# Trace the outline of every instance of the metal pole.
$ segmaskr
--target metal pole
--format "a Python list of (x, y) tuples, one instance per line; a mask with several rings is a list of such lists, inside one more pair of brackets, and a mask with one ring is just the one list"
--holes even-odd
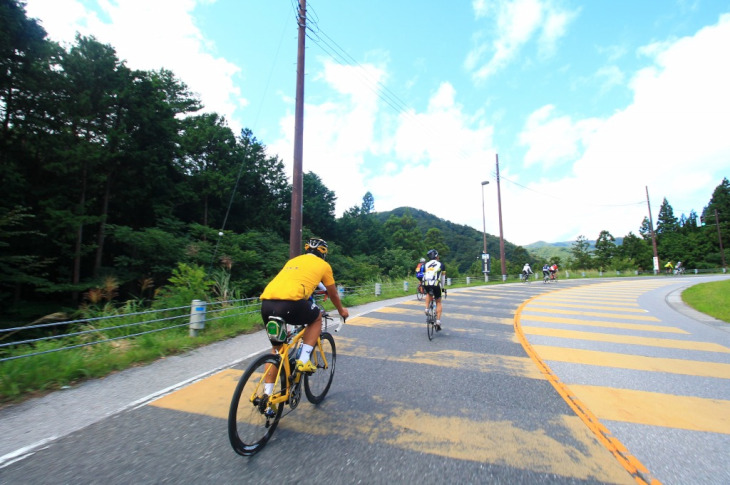
[(647, 202), (649, 213), (650, 230), (652, 241), (653, 253), (654, 259), (656, 263), (654, 269), (655, 276), (660, 270), (658, 254), (657, 247), (656, 236), (654, 230), (653, 221), (648, 191), (648, 186), (645, 186), (646, 190)]
[(306, 0), (299, 0), (298, 25), (298, 45), (295, 114), (293, 170), (292, 185), (290, 238), (290, 258), (301, 255), (302, 235), (303, 186), (303, 120), (304, 98), (304, 74), (305, 54)]
[(499, 222), (500, 244), (500, 255), (502, 276), (502, 280), (506, 282), (507, 276), (506, 272), (505, 249), (504, 242), (502, 221), (501, 198), (500, 184), (499, 167), (498, 154), (496, 154), (496, 178), (497, 182), (498, 202)]
[(485, 212), (484, 193), (484, 186), (490, 183), (488, 181), (481, 181), (482, 191), (481, 189), (482, 197), (483, 221), (483, 253), (482, 257), (484, 278), (485, 278), (485, 282), (488, 282), (487, 263), (486, 259), (487, 249), (486, 226)]

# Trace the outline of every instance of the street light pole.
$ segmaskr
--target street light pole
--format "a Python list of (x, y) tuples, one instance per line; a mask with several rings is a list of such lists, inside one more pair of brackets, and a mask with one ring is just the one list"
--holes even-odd
[(487, 253), (486, 223), (485, 214), (484, 191), (484, 186), (490, 183), (488, 181), (481, 181), (482, 191), (482, 198), (483, 220), (483, 252), (482, 256), (483, 264), (483, 269), (485, 280), (485, 282), (488, 282), (487, 261), (486, 257)]

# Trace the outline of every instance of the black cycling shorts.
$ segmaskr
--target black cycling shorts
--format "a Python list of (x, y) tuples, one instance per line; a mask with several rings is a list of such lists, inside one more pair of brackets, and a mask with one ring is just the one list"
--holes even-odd
[(442, 295), (442, 291), (441, 287), (437, 285), (438, 286), (425, 286), (426, 291), (436, 300), (440, 299)]
[(261, 315), (264, 322), (267, 322), (270, 316), (275, 316), (283, 319), (287, 324), (297, 326), (310, 324), (319, 318), (321, 311), (315, 303), (308, 299), (306, 300), (298, 300), (294, 301), (288, 300), (262, 300), (261, 307)]

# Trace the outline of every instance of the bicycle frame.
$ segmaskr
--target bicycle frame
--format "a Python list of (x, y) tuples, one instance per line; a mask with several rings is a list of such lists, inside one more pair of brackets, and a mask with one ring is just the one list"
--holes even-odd
[[(287, 340), (275, 353), (279, 355), (282, 363), (278, 368), (274, 382), (274, 389), (280, 388), (281, 376), (283, 368), (286, 380), (285, 392), (283, 394), (279, 393), (274, 393), (269, 399), (270, 404), (288, 403), (291, 396), (292, 385), (298, 384), (302, 377), (302, 372), (295, 372), (292, 380), (292, 372), (290, 354), (291, 349), (297, 349), (305, 331), (306, 327), (302, 327), (298, 332), (289, 332)], [(316, 344), (312, 352), (312, 358), (316, 364), (320, 358), (327, 369), (330, 364), (327, 360), (321, 342), (321, 338), (318, 336)], [(249, 397), (249, 401), (253, 403), (258, 391), (265, 382), (266, 377), (272, 371), (270, 363), (266, 371), (262, 376), (256, 388), (256, 391)], [(322, 333), (327, 332), (328, 322), (331, 318), (328, 314), (324, 313), (322, 318), (323, 322)], [(341, 323), (335, 331), (340, 331)]]

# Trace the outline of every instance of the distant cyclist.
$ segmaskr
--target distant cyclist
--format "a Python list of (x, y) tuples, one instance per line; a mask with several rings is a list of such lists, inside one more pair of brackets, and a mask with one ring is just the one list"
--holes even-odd
[(426, 262), (425, 258), (420, 258), (420, 260), (415, 269), (416, 275), (416, 277), (418, 281), (420, 287), (423, 283), (424, 271)]
[(522, 270), (522, 274), (525, 281), (528, 279), (529, 275), (533, 274), (533, 272), (531, 268), (529, 263), (525, 263)]
[(551, 267), (550, 265), (550, 278), (551, 280), (555, 280), (557, 277), (558, 265), (554, 263)]
[(544, 279), (546, 277), (550, 277), (551, 272), (551, 268), (549, 264), (550, 263), (545, 263), (542, 269)]
[(428, 314), (428, 310), (430, 306), (432, 299), (436, 301), (436, 323), (435, 327), (436, 331), (441, 331), (442, 302), (441, 301), (443, 282), (446, 272), (445, 264), (441, 262), (438, 253), (435, 249), (430, 249), (427, 254), (428, 261), (425, 265), (423, 282), (424, 286), (427, 291), (426, 298), (426, 314)]

